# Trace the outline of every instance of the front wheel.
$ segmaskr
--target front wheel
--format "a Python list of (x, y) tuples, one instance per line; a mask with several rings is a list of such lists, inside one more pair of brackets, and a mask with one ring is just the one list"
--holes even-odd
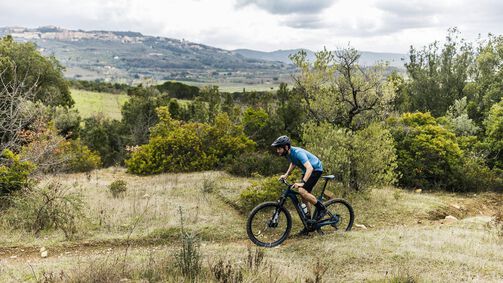
[(259, 205), (252, 210), (247, 221), (247, 232), (248, 236), (252, 242), (259, 246), (266, 247), (273, 247), (278, 245), (285, 241), (289, 234), (292, 226), (292, 220), (289, 211), (275, 202), (266, 202)]
[(353, 225), (355, 216), (354, 215), (354, 211), (352, 207), (349, 202), (343, 199), (332, 199), (325, 203), (324, 204), (327, 209), (330, 213), (327, 213), (322, 219), (332, 222), (332, 224), (324, 226), (323, 227), (324, 232), (333, 231), (350, 231)]

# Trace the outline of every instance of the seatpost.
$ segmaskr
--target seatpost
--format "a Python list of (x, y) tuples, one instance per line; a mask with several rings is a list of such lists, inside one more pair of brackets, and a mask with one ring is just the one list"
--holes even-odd
[(325, 178), (325, 183), (323, 187), (322, 191), (319, 197), (318, 198), (318, 199), (321, 203), (324, 193), (324, 192), (326, 188), (327, 184), (329, 180), (328, 177), (326, 180)]

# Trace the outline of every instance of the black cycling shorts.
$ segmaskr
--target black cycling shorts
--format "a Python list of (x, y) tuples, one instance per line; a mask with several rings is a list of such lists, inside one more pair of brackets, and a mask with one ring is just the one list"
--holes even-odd
[[(321, 171), (313, 171), (311, 174), (311, 175), (304, 185), (303, 188), (310, 193), (313, 189), (317, 182), (321, 176), (323, 172)], [(304, 175), (303, 174), (302, 177), (302, 181), (304, 177)]]

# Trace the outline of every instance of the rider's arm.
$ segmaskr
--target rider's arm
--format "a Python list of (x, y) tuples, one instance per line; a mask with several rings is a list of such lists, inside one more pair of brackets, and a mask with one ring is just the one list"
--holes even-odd
[(282, 179), (286, 179), (294, 168), (295, 168), (295, 165), (292, 163), (290, 163), (289, 167), (286, 173), (279, 178)]
[(310, 177), (314, 169), (313, 168), (310, 162), (308, 161), (307, 161), (303, 164), (306, 169), (306, 171), (304, 175), (303, 180), (304, 183), (307, 182), (307, 181)]
[(287, 175), (288, 176), (295, 167), (296, 166), (292, 163), (290, 163), (290, 165), (285, 175)]

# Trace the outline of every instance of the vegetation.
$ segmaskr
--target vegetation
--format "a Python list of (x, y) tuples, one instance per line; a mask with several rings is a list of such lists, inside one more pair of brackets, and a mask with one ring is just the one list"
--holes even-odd
[(138, 174), (152, 174), (164, 172), (181, 172), (207, 170), (224, 165), (223, 161), (235, 157), (241, 152), (253, 150), (254, 142), (243, 135), (241, 128), (233, 125), (226, 114), (216, 116), (214, 125), (193, 122), (183, 123), (172, 119), (166, 107), (162, 107), (157, 110), (161, 120), (152, 130), (152, 134), (149, 143), (140, 147), (126, 162), (129, 171)]
[[(337, 250), (337, 254), (324, 252), (320, 263), (338, 267), (328, 269), (323, 275), (323, 281), (345, 280), (374, 281), (410, 276), (420, 281), (457, 281), (468, 280), (475, 274), (483, 281), (498, 280), (503, 274), (499, 264), (503, 259), (500, 252), (501, 240), (493, 226), (487, 226), (495, 217), (488, 217), (499, 210), (501, 196), (494, 193), (471, 195), (444, 193), (416, 193), (390, 187), (372, 190), (363, 198), (355, 196), (351, 201), (355, 208), (358, 224), (364, 224), (367, 229), (355, 227), (351, 233), (319, 236), (315, 234), (307, 238), (290, 238), (277, 250), (264, 249), (261, 261), (254, 261), (255, 248), (249, 249), (244, 226), (245, 216), (228, 204), (239, 200), (239, 195), (254, 180), (236, 177), (220, 172), (208, 172), (173, 174), (139, 177), (126, 173), (123, 169), (109, 168), (92, 172), (48, 176), (47, 183), (58, 182), (71, 193), (79, 193), (84, 202), (83, 211), (86, 215), (85, 221), (76, 222), (78, 231), (72, 240), (66, 240), (63, 231), (56, 229), (42, 230), (38, 238), (25, 229), (15, 229), (9, 224), (0, 225), (1, 250), (8, 255), (0, 280), (7, 281), (17, 277), (32, 280), (52, 275), (56, 280), (63, 271), (64, 280), (94, 278), (111, 278), (159, 281), (183, 281), (184, 277), (176, 264), (176, 256), (181, 250), (179, 204), (183, 209), (185, 231), (198, 237), (201, 260), (200, 280), (216, 280), (212, 267), (222, 259), (224, 265), (231, 264), (233, 273), (240, 269), (244, 280), (287, 282), (314, 279), (317, 260), (323, 250)], [(120, 178), (129, 184), (123, 198), (114, 199), (108, 190), (109, 183)], [(205, 194), (200, 192), (204, 179), (215, 183), (213, 191)], [(446, 215), (454, 215), (460, 220), (450, 224), (442, 223)], [(39, 259), (40, 245), (49, 251), (49, 258)], [(33, 272), (24, 262), (28, 257), (33, 263)], [(328, 189), (332, 191), (334, 184), (330, 182)], [(291, 262), (292, 257), (304, 260)], [(18, 247), (14, 251), (5, 247)], [(280, 184), (276, 178), (271, 183)], [(295, 226), (293, 232), (302, 228)]]
[[(41, 101), (52, 106), (57, 105), (70, 106), (74, 103), (70, 95), (68, 84), (64, 78), (62, 72), (62, 67), (54, 57), (44, 57), (37, 51), (36, 46), (32, 43), (16, 43), (10, 35), (0, 39), (0, 75), (3, 82), (2, 89), (23, 93), (28, 92), (33, 92), (34, 96), (30, 99), (34, 101)], [(21, 89), (15, 89), (16, 85), (20, 85)]]
[(34, 169), (34, 165), (32, 163), (25, 161), (21, 161), (19, 156), (10, 151), (11, 150), (5, 149), (0, 156), (1, 163), (0, 164), (0, 196), (8, 195), (23, 188), (29, 187), (30, 183), (29, 176)]
[(114, 181), (109, 185), (109, 191), (113, 194), (111, 195), (115, 198), (125, 195), (125, 194), (127, 190), (127, 182), (123, 180), (119, 179)]
[[(31, 44), (16, 43), (7, 37), (0, 42), (1, 89), (0, 126), (0, 215), (0, 254), (12, 254), (0, 276), (0, 280), (69, 281), (245, 281), (396, 281), (473, 280), (475, 273), (483, 281), (497, 280), (503, 276), (501, 248), (501, 194), (497, 193), (503, 186), (502, 150), (503, 114), (501, 83), (501, 38), (492, 36), (477, 47), (456, 38), (456, 30), (451, 30), (443, 49), (434, 44), (420, 51), (412, 48), (407, 77), (385, 73), (385, 66), (360, 67), (358, 51), (351, 49), (317, 52), (315, 62), (309, 62), (305, 53), (301, 52), (291, 57), (299, 69), (292, 89), (283, 83), (277, 92), (256, 92), (224, 93), (216, 86), (195, 88), (171, 82), (158, 86), (134, 86), (82, 83), (80, 87), (95, 90), (125, 90), (127, 95), (116, 119), (99, 115), (81, 116), (65, 93), (66, 82), (61, 83), (59, 65), (51, 59), (43, 58)], [(292, 136), (295, 145), (305, 147), (323, 159), (325, 172), (337, 175), (337, 182), (329, 184), (328, 190), (351, 200), (357, 215), (354, 233), (315, 236), (309, 239), (309, 250), (302, 239), (291, 239), (279, 250), (253, 254), (242, 244), (245, 240), (244, 223), (247, 212), (259, 202), (276, 200), (284, 187), (274, 176), (286, 169), (286, 161), (270, 153), (270, 141), (281, 134)], [(24, 258), (36, 261), (34, 246), (40, 245), (53, 251), (47, 264), (34, 265), (27, 271)], [(28, 68), (24, 56), (50, 72), (39, 77)], [(94, 257), (91, 263), (76, 265), (75, 260), (84, 253)], [(15, 71), (23, 68), (27, 76), (21, 80)], [(415, 192), (394, 188), (395, 183), (404, 188), (413, 188)], [(319, 250), (338, 252), (334, 254), (327, 252), (320, 258)], [(101, 166), (126, 165), (97, 170)], [(215, 170), (225, 170), (239, 177)]]

